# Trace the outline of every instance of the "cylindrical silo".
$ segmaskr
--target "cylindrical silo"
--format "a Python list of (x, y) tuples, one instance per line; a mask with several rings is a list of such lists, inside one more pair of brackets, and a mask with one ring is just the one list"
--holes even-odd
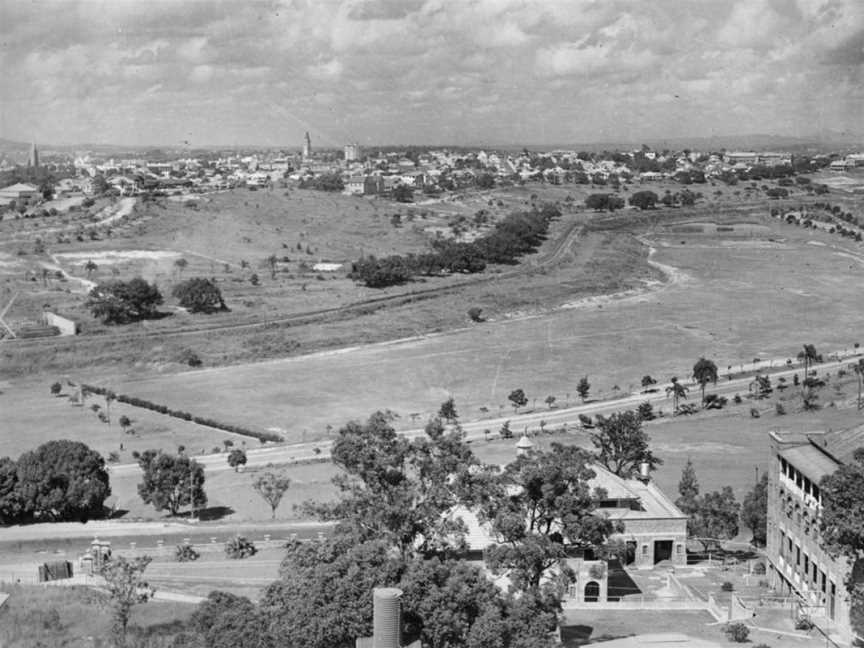
[(402, 591), (397, 588), (376, 588), (373, 592), (373, 648), (400, 648), (401, 642), (401, 600)]

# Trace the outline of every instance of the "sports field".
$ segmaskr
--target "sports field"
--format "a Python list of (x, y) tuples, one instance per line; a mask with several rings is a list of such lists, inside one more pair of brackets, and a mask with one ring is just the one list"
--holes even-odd
[(859, 249), (828, 235), (765, 221), (770, 229), (742, 234), (654, 231), (649, 240), (656, 250), (653, 260), (674, 268), (674, 281), (661, 288), (641, 294), (581, 300), (550, 313), (503, 318), (445, 334), (261, 363), (191, 372), (118, 385), (122, 391), (179, 407), (184, 407), (277, 430), (293, 441), (325, 436), (328, 425), (337, 426), (376, 409), (388, 408), (400, 415), (399, 426), (408, 427), (434, 413), (440, 403), (452, 394), (464, 420), (507, 411), (509, 391), (522, 387), (531, 401), (555, 394), (559, 402), (574, 401), (578, 379), (588, 375), (593, 396), (613, 395), (615, 387), (634, 390), (645, 373), (664, 379), (674, 375), (685, 377), (700, 355), (714, 359), (721, 369), (759, 357), (793, 357), (805, 341), (825, 351), (851, 347), (863, 334), (858, 305), (864, 295), (864, 260)]

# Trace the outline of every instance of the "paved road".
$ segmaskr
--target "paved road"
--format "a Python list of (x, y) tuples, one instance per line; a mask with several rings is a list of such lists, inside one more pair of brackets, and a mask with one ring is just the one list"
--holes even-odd
[[(507, 420), (514, 435), (540, 430), (541, 421), (546, 427), (579, 426), (579, 415), (595, 416), (632, 409), (646, 401), (656, 405), (664, 403), (672, 407), (665, 390), (671, 383), (654, 385), (655, 393), (630, 393), (615, 399), (581, 404), (562, 408), (461, 422), (467, 440), (485, 439), (486, 430), (495, 435)], [(726, 396), (748, 393), (754, 372), (770, 373), (774, 386), (781, 376), (791, 382), (792, 375), (804, 371), (798, 362), (788, 367), (786, 358), (740, 364), (733, 366), (734, 375), (747, 374), (730, 380), (722, 378), (727, 373), (719, 367), (720, 379), (716, 386), (710, 385), (708, 392)], [(247, 451), (247, 467), (292, 463), (329, 457), (331, 442), (315, 442), (265, 447)], [(861, 353), (834, 352), (826, 355), (831, 359), (814, 367), (821, 374), (834, 371), (848, 365), (855, 358), (861, 357)], [(204, 466), (208, 472), (231, 470), (227, 463), (227, 453), (221, 453), (194, 457), (196, 461)], [(141, 470), (137, 464), (110, 465), (109, 470), (114, 475), (136, 474)], [(687, 402), (699, 404), (700, 394), (698, 385), (691, 382), (681, 381), (689, 390)], [(407, 437), (416, 437), (425, 434), (422, 427), (401, 432)]]

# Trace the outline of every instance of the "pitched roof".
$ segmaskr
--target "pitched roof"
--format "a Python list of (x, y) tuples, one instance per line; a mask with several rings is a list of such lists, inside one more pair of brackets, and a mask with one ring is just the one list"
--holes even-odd
[(864, 424), (853, 428), (820, 434), (809, 435), (808, 438), (810, 442), (839, 463), (846, 463), (851, 462), (853, 453), (859, 448), (864, 447)]
[(818, 484), (823, 477), (831, 474), (836, 470), (838, 463), (814, 445), (803, 445), (789, 448), (780, 452), (780, 456), (785, 459), (812, 481)]

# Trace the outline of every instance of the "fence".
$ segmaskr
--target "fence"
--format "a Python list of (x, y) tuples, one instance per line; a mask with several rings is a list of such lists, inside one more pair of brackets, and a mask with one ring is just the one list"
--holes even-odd
[(565, 600), (562, 605), (566, 609), (593, 609), (616, 610), (707, 610), (706, 602), (687, 597), (663, 598), (653, 598), (642, 595), (623, 598), (617, 601), (582, 602), (574, 600)]

